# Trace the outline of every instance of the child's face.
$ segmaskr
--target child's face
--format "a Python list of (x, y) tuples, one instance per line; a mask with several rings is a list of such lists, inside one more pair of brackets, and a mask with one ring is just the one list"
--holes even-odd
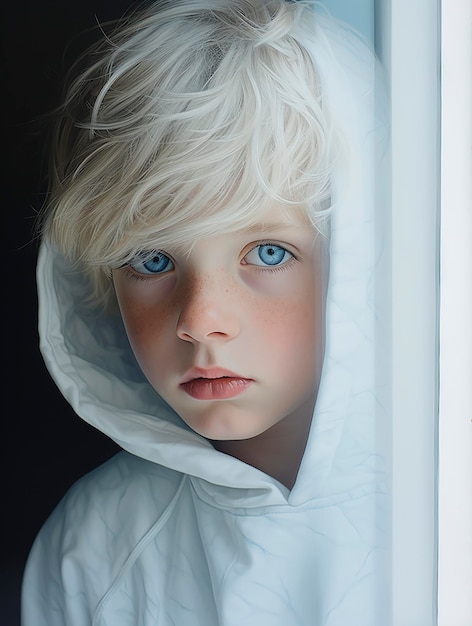
[(164, 250), (149, 260), (138, 258), (133, 264), (114, 271), (113, 278), (118, 301), (132, 348), (145, 375), (156, 390), (193, 430), (209, 439), (218, 440), (247, 439), (262, 433), (283, 419), (311, 419), (322, 364), (324, 303), (323, 282), (323, 243), (301, 217), (295, 225), (287, 223), (280, 210), (272, 210), (267, 220), (271, 224), (250, 231), (219, 235), (197, 241), (190, 255), (171, 249)]

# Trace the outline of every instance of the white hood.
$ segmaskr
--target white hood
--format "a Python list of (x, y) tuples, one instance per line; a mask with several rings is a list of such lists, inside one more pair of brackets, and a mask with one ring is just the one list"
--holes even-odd
[(326, 350), (322, 376), (310, 436), (296, 484), (291, 492), (278, 482), (252, 467), (214, 450), (210, 443), (189, 429), (177, 415), (154, 391), (141, 372), (132, 354), (121, 320), (88, 310), (83, 304), (87, 288), (82, 275), (68, 264), (47, 242), (43, 242), (38, 264), (39, 318), (41, 350), (49, 370), (61, 391), (81, 418), (109, 436), (124, 449), (140, 457), (203, 480), (201, 484), (214, 500), (244, 507), (288, 503), (298, 505), (315, 498), (333, 497), (362, 490), (385, 490), (385, 470), (380, 441), (387, 430), (385, 400), (389, 396), (384, 388), (387, 338), (382, 329), (387, 320), (381, 306), (387, 292), (382, 254), (385, 242), (381, 238), (381, 228), (386, 220), (380, 201), (384, 195), (378, 181), (379, 137), (386, 132), (378, 122), (378, 70), (370, 53), (351, 35), (319, 16), (299, 37), (315, 57), (330, 107), (348, 140), (352, 163), (348, 188), (344, 177), (336, 181), (333, 190), (334, 210), (331, 223), (330, 272), (326, 319)]
[(391, 622), (389, 591), (389, 531), (388, 456), (385, 445), (390, 427), (388, 404), (388, 259), (384, 203), (388, 195), (379, 166), (387, 130), (379, 121), (385, 112), (372, 55), (354, 37), (320, 15), (297, 34), (315, 56), (328, 103), (347, 139), (350, 151), (350, 177), (334, 180), (330, 249), (330, 272), (327, 298), (325, 359), (310, 435), (296, 482), (291, 491), (259, 470), (214, 449), (208, 441), (191, 431), (150, 386), (136, 363), (119, 316), (112, 318), (92, 312), (83, 305), (87, 288), (82, 275), (44, 241), (38, 262), (38, 277), (41, 350), (55, 382), (80, 417), (109, 436), (132, 455), (119, 455), (74, 486), (48, 521), (32, 550), (24, 586), (25, 626), (145, 625), (232, 626), (387, 626)]

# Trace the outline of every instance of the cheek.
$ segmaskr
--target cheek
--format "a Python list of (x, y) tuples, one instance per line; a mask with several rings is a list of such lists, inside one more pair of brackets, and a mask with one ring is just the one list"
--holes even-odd
[(127, 335), (135, 357), (146, 375), (151, 374), (152, 363), (156, 363), (160, 352), (165, 349), (166, 338), (170, 337), (170, 312), (164, 303), (158, 306), (149, 306), (137, 303), (136, 300), (117, 289), (117, 298)]
[(311, 274), (307, 280), (292, 282), (285, 291), (285, 297), (268, 302), (261, 301), (253, 319), (257, 319), (252, 337), (255, 346), (259, 346), (258, 351), (264, 355), (267, 365), (275, 374), (278, 372), (289, 378), (300, 380), (301, 371), (304, 372), (302, 378), (311, 381), (319, 375), (324, 355), (324, 300), (319, 281), (314, 280)]
[(175, 346), (172, 342), (172, 335), (168, 319), (162, 315), (153, 313), (143, 312), (140, 314), (135, 312), (125, 321), (125, 325), (131, 347), (137, 362), (147, 379), (158, 393), (162, 393), (162, 383), (170, 369), (164, 365), (171, 366), (172, 357), (175, 353)]
[(295, 301), (282, 300), (278, 302), (273, 302), (271, 307), (263, 306), (254, 314), (258, 321), (254, 325), (254, 330), (251, 334), (255, 344), (269, 356), (270, 355), (280, 363), (287, 365), (291, 362), (302, 360), (307, 364), (314, 361), (314, 355), (321, 349), (322, 325), (321, 312), (314, 301), (313, 294), (306, 294), (306, 299), (299, 298)]

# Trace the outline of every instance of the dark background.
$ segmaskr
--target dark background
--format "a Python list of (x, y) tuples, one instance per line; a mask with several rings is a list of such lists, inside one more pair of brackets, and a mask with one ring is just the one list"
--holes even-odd
[(3, 339), (2, 362), (3, 398), (1, 448), (2, 454), (2, 521), (0, 555), (0, 626), (15, 626), (19, 625), (19, 591), (24, 563), (35, 536), (55, 505), (75, 480), (108, 458), (118, 450), (116, 445), (77, 417), (62, 397), (47, 373), (38, 350), (35, 270), (37, 243), (34, 238), (34, 220), (44, 192), (46, 131), (48, 127), (47, 115), (60, 101), (66, 71), (81, 51), (100, 36), (95, 24), (120, 17), (129, 7), (138, 5), (125, 0), (82, 0), (78, 2), (29, 0), (3, 3), (1, 9), (1, 98), (3, 110), (2, 155), (2, 233), (6, 240), (2, 247), (1, 299)]

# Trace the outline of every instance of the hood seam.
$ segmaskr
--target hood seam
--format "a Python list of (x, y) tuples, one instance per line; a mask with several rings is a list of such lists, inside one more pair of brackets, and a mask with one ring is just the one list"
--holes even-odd
[(126, 560), (109, 588), (97, 605), (92, 618), (92, 626), (98, 626), (108, 599), (113, 595), (123, 578), (134, 565), (143, 551), (146, 547), (164, 527), (176, 507), (181, 495), (188, 480), (188, 475), (183, 475), (179, 485), (175, 494), (171, 501), (158, 519), (138, 542)]

